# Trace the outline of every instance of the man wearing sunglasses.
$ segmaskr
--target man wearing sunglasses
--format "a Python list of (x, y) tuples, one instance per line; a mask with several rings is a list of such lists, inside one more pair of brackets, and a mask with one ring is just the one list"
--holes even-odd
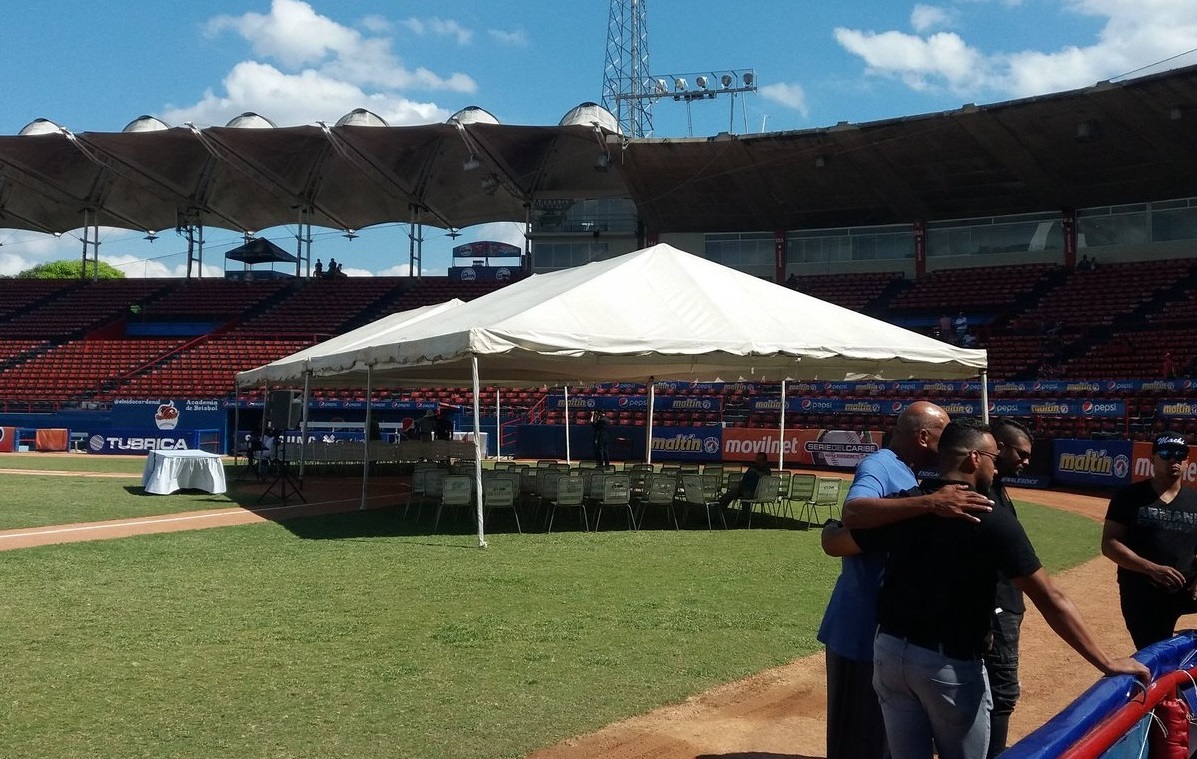
[(1155, 439), (1152, 449), (1152, 477), (1120, 489), (1109, 502), (1102, 537), (1102, 553), (1116, 564), (1123, 618), (1134, 643), (1139, 649), (1172, 636), (1179, 616), (1197, 611), (1197, 491), (1183, 486), (1182, 473), (1188, 462), (1189, 448), (1183, 435), (1166, 431)]

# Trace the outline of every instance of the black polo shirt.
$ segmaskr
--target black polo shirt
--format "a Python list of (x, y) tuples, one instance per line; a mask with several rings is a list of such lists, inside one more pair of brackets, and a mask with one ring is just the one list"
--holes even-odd
[[(878, 620), (881, 631), (929, 648), (942, 647), (943, 653), (954, 658), (980, 657), (987, 649), (999, 571), (1011, 578), (1029, 576), (1042, 567), (1020, 523), (1009, 509), (997, 509), (979, 516), (980, 523), (928, 515), (877, 528), (851, 531), (853, 539), (862, 550), (887, 552), (884, 578), (878, 602)], [(931, 493), (950, 483), (940, 480), (925, 480), (920, 487), (895, 495), (905, 497)]]

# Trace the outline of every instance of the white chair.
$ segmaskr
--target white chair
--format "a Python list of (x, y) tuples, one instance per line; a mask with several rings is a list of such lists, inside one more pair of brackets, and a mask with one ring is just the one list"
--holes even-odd
[(433, 532), (437, 531), (442, 513), (446, 507), (454, 508), (467, 507), (473, 502), (473, 478), (467, 475), (455, 475), (446, 475), (442, 478), (441, 499), (437, 509)]
[(483, 482), (483, 504), (485, 509), (487, 523), (489, 522), (491, 513), (494, 509), (511, 509), (515, 519), (517, 530), (522, 533), (516, 501), (516, 494), (518, 475), (512, 477), (509, 472), (497, 472)]
[(687, 521), (688, 514), (691, 507), (696, 507), (702, 509), (706, 516), (709, 530), (713, 528), (712, 511), (717, 514), (725, 529), (727, 525), (723, 514), (723, 510), (717, 497), (709, 498), (701, 475), (689, 474), (682, 474), (681, 479), (683, 499), (686, 509), (683, 513), (683, 524)]
[(799, 516), (799, 521), (804, 521), (807, 525), (819, 523), (818, 514), (818, 508), (827, 508), (829, 517), (833, 516), (836, 509), (840, 507), (840, 502), (843, 480), (835, 477), (819, 477), (817, 481), (814, 494), (803, 506)]
[(665, 510), (674, 523), (675, 529), (679, 529), (674, 503), (677, 495), (677, 480), (671, 475), (663, 473), (650, 474), (645, 483), (642, 497), (639, 501), (640, 513), (638, 520), (638, 529), (643, 526), (645, 516), (650, 509)]
[[(801, 516), (807, 503), (815, 496), (817, 477), (812, 474), (793, 474), (790, 479), (788, 491), (782, 499), (781, 510), (782, 514), (794, 519), (794, 513), (792, 509), (793, 504), (798, 504), (798, 515)], [(808, 526), (805, 522), (801, 523), (804, 528)]]
[(758, 481), (752, 498), (739, 498), (742, 512), (747, 514), (747, 527), (751, 526), (752, 511), (754, 506), (760, 506), (762, 513), (767, 506), (776, 504), (779, 499), (780, 476), (775, 475), (763, 475)]

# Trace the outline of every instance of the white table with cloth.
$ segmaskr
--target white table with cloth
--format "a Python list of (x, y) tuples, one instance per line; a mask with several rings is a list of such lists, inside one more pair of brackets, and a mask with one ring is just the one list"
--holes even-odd
[(149, 452), (143, 473), (142, 484), (147, 493), (166, 495), (181, 489), (197, 489), (216, 494), (226, 492), (226, 480), (221, 455), (199, 450), (155, 450)]

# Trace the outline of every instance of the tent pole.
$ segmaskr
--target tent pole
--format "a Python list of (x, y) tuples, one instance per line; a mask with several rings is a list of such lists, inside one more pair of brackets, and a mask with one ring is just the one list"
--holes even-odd
[(267, 421), (269, 401), (269, 384), (268, 380), (263, 380), (263, 399), (262, 414), (260, 428), (260, 435), (264, 437), (267, 426)]
[(497, 386), (495, 391), (496, 399), (496, 460), (501, 460), (501, 391)]
[(785, 435), (784, 431), (785, 427), (786, 397), (786, 381), (783, 377), (781, 381), (780, 392), (781, 390), (780, 406), (779, 433), (778, 470), (784, 470), (784, 445)]
[(568, 396), (568, 385), (563, 385), (563, 397), (565, 412), (565, 459), (567, 464), (571, 463), (570, 434), (570, 406)]
[(372, 405), (371, 401), (372, 393), (372, 365), (366, 364), (366, 390), (365, 394), (366, 404), (364, 435), (361, 500), (359, 506), (359, 510), (365, 510), (370, 458), (370, 429)]
[(983, 369), (980, 374), (981, 386), (981, 404), (982, 420), (984, 424), (989, 424), (988, 381), (988, 376), (987, 369)]
[(234, 459), (234, 465), (239, 464), (238, 449), (238, 444), (240, 441), (236, 439), (239, 432), (240, 403), (241, 399), (240, 394), (240, 386), (235, 381), (235, 396), (234, 415), (233, 436), (234, 438), (232, 448)]
[(648, 386), (648, 403), (646, 433), (646, 463), (652, 464), (652, 444), (654, 424), (653, 423), (655, 400), (655, 379), (650, 376)]
[(471, 362), (473, 389), (473, 418), (475, 457), (475, 496), (478, 548), (485, 548), (487, 544), (485, 538), (483, 502), (482, 465), (482, 455), (480, 429), (480, 388), (478, 362), (477, 355), (473, 354), (471, 358)]
[(304, 374), (304, 383), (303, 387), (300, 430), (301, 437), (300, 446), (300, 458), (298, 476), (299, 489), (302, 489), (305, 471), (307, 449), (308, 415), (310, 391), (310, 383), (311, 371), (307, 370)]

